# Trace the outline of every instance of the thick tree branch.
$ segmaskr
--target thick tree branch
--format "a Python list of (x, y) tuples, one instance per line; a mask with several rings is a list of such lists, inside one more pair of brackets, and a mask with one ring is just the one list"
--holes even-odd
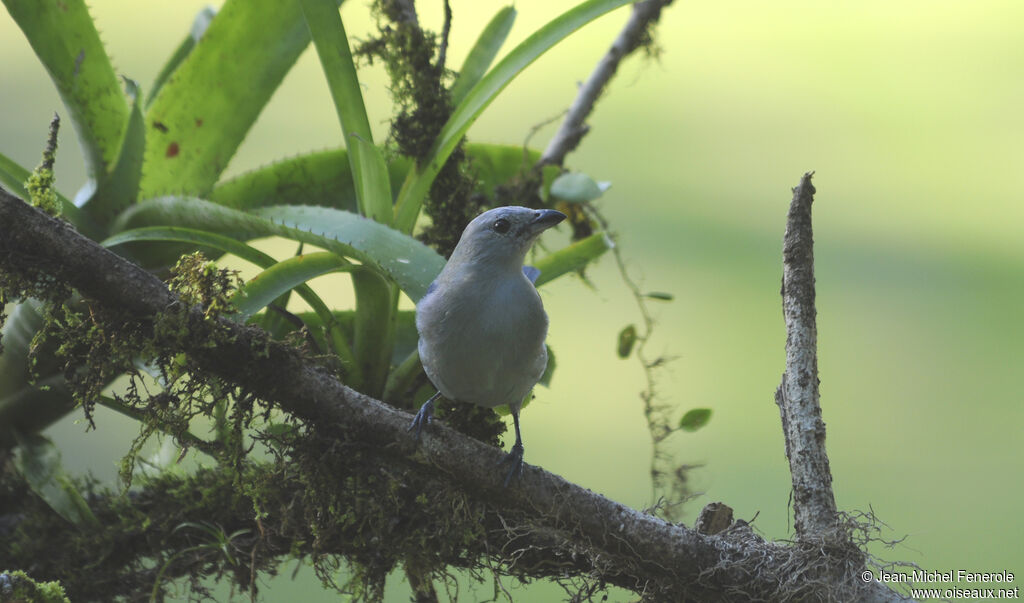
[(787, 330), (786, 351), (786, 370), (775, 396), (780, 410), (792, 480), (795, 527), (798, 538), (809, 539), (826, 535), (836, 528), (838, 515), (831, 485), (832, 479), (825, 447), (825, 428), (819, 404), (813, 239), (811, 211), (815, 190), (811, 182), (813, 171), (804, 175), (793, 193), (784, 240), (784, 268), (782, 288), (783, 308)]
[[(536, 467), (528, 466), (517, 486), (503, 489), (501, 472), (494, 470), (504, 453), (435, 422), (418, 448), (407, 432), (411, 416), (345, 386), (290, 347), (270, 340), (263, 331), (220, 319), (215, 327), (230, 335), (213, 348), (199, 338), (183, 338), (172, 340), (198, 365), (314, 426), (321, 435), (358, 448), (361, 454), (378, 455), (379, 467), (415, 465), (417, 475), (444, 483), (486, 506), (486, 522), (502, 526), (505, 516), (518, 517), (486, 550), (518, 551), (514, 564), (532, 564), (533, 575), (563, 576), (567, 563), (593, 578), (628, 588), (656, 600), (783, 600), (798, 594), (804, 599), (899, 600), (893, 593), (878, 585), (864, 585), (859, 578), (859, 567), (843, 566), (843, 578), (817, 582), (796, 570), (824, 564), (819, 546), (784, 546), (764, 542), (741, 523), (712, 537), (626, 507)], [(86, 298), (143, 322), (181, 302), (158, 278), (77, 233), (69, 225), (40, 212), (0, 188), (0, 270), (18, 275), (45, 275), (74, 287)], [(189, 322), (199, 333), (206, 332), (201, 311), (193, 307)]]
[(576, 148), (589, 129), (585, 122), (608, 83), (615, 74), (622, 59), (637, 49), (644, 42), (650, 27), (659, 20), (662, 9), (671, 4), (673, 0), (644, 0), (634, 4), (630, 18), (609, 49), (599, 62), (587, 80), (580, 87), (577, 95), (559, 129), (548, 145), (537, 165), (562, 165), (567, 154)]

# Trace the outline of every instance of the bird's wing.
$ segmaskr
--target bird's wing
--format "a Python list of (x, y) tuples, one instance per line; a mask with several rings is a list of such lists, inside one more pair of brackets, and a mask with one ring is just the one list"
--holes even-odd
[(438, 284), (436, 279), (432, 281), (423, 297), (425, 297), (430, 294), (437, 289)]
[(535, 284), (541, 273), (541, 271), (537, 268), (532, 266), (524, 265), (522, 268), (524, 274), (530, 281), (530, 282)]

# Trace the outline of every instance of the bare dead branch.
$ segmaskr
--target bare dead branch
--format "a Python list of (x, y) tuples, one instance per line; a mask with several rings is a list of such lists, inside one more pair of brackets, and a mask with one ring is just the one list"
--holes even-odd
[(608, 83), (615, 74), (622, 59), (640, 47), (650, 27), (659, 20), (662, 9), (671, 4), (673, 0), (644, 0), (634, 4), (630, 18), (609, 49), (601, 59), (588, 79), (580, 87), (577, 95), (559, 129), (548, 145), (537, 165), (562, 165), (567, 154), (576, 148), (589, 129), (585, 122)]
[(837, 524), (837, 509), (831, 485), (832, 479), (825, 447), (825, 427), (821, 414), (818, 385), (815, 289), (811, 208), (815, 191), (811, 181), (814, 172), (805, 173), (794, 192), (788, 216), (783, 249), (784, 268), (782, 288), (783, 308), (787, 330), (786, 349), (786, 369), (775, 397), (780, 410), (792, 480), (795, 527), (798, 538), (814, 538), (828, 534)]

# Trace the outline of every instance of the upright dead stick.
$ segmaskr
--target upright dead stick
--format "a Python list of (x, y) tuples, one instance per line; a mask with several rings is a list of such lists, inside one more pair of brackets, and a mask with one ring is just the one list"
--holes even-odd
[(832, 479), (825, 447), (825, 426), (821, 416), (816, 344), (817, 340), (812, 220), (811, 208), (815, 191), (811, 181), (814, 172), (807, 172), (793, 191), (793, 197), (788, 215), (783, 250), (784, 267), (782, 288), (783, 310), (787, 329), (786, 350), (786, 369), (775, 397), (780, 410), (792, 480), (795, 528), (798, 538), (804, 539), (825, 534), (837, 524), (837, 510), (831, 485)]

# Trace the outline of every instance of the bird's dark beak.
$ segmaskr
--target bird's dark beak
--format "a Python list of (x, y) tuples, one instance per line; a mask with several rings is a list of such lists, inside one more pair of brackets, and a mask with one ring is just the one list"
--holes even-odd
[(529, 223), (530, 229), (534, 234), (538, 234), (543, 231), (558, 224), (568, 217), (561, 212), (549, 209), (536, 210), (533, 218)]

